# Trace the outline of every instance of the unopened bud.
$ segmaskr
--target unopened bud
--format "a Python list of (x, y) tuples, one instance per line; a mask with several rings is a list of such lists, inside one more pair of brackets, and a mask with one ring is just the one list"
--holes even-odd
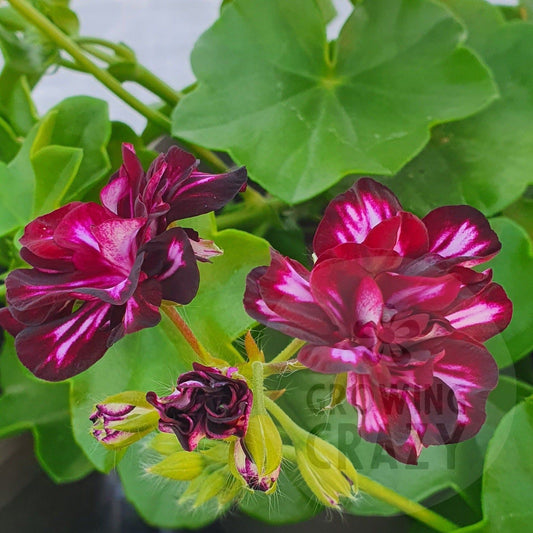
[(340, 498), (353, 499), (357, 492), (357, 473), (350, 460), (333, 445), (309, 433), (307, 440), (295, 443), (296, 463), (305, 482), (320, 502), (329, 507), (339, 508)]
[(179, 451), (170, 455), (160, 462), (148, 468), (148, 472), (179, 481), (189, 481), (194, 479), (201, 475), (205, 465), (205, 461), (200, 453), (183, 451)]
[(278, 430), (268, 413), (254, 415), (250, 417), (248, 429), (245, 437), (235, 442), (233, 446), (234, 463), (237, 472), (250, 489), (262, 491), (271, 494), (275, 489), (281, 466), (282, 454), (282, 441)]
[(95, 410), (89, 418), (93, 424), (92, 431), (93, 436), (105, 446), (111, 449), (119, 449), (130, 445), (157, 428), (159, 417), (158, 412), (146, 401), (144, 392), (128, 391), (110, 397), (95, 406)]

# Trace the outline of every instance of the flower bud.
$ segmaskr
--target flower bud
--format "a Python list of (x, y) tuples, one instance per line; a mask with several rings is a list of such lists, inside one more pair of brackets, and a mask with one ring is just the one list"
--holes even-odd
[(205, 465), (205, 461), (200, 453), (183, 451), (179, 451), (170, 455), (158, 463), (148, 468), (148, 472), (179, 481), (189, 481), (194, 479), (201, 475)]
[(229, 369), (224, 373), (217, 369), (193, 363), (194, 370), (181, 375), (178, 379), (176, 389), (171, 395), (159, 398), (154, 392), (147, 392), (146, 400), (158, 410), (160, 418), (159, 429), (163, 432), (174, 432), (185, 451), (193, 451), (204, 436), (211, 439), (224, 439), (231, 436), (241, 437), (245, 434), (252, 405), (252, 394), (244, 380), (230, 378), (234, 369)]
[(251, 415), (246, 436), (233, 444), (233, 458), (236, 471), (250, 489), (263, 491), (270, 495), (275, 489), (281, 466), (282, 454), (282, 441), (278, 430), (268, 413)]
[(239, 494), (242, 488), (229, 471), (228, 466), (212, 465), (212, 468), (206, 468), (202, 474), (191, 481), (189, 486), (179, 499), (179, 503), (183, 503), (188, 501), (192, 501), (192, 507), (197, 508), (205, 504), (210, 500), (215, 499), (221, 509), (233, 501)]
[(146, 400), (144, 393), (133, 391), (128, 391), (109, 397), (101, 403), (97, 404), (90, 418), (93, 424), (92, 431), (93, 436), (105, 446), (111, 449), (119, 449), (130, 445), (157, 428), (159, 414)]
[(357, 473), (350, 460), (333, 445), (309, 433), (307, 440), (295, 442), (296, 461), (301, 474), (307, 485), (322, 504), (329, 507), (339, 508), (340, 498), (347, 498), (352, 499), (357, 492)]

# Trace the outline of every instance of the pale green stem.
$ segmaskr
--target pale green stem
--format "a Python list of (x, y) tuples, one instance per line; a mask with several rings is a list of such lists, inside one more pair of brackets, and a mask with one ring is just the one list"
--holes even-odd
[[(384, 486), (359, 473), (358, 472), (357, 481), (358, 489), (373, 497), (390, 505), (400, 510), (406, 514), (436, 530), (444, 533), (454, 531), (459, 527), (455, 524), (438, 514)], [(266, 397), (265, 402), (268, 411), (275, 417), (291, 439), (297, 443), (308, 437), (309, 433), (296, 424), (275, 402)], [(284, 456), (293, 462), (295, 458), (294, 447), (291, 451), (289, 446), (284, 445)]]
[(281, 351), (276, 357), (268, 363), (278, 363), (289, 360), (291, 358), (305, 345), (306, 341), (298, 339), (293, 339), (286, 348)]
[(264, 414), (265, 412), (264, 378), (263, 371), (263, 363), (256, 361), (252, 363), (252, 374), (251, 387), (253, 394), (253, 399), (252, 414)]
[(268, 411), (274, 416), (290, 438), (295, 443), (299, 443), (305, 445), (310, 434), (293, 421), (276, 403), (267, 397), (264, 397), (265, 405)]
[(95, 45), (107, 48), (113, 51), (118, 56), (129, 62), (136, 62), (136, 58), (134, 53), (126, 46), (112, 42), (96, 37), (81, 36), (73, 39), (79, 44), (86, 45)]
[(378, 483), (363, 475), (358, 473), (357, 482), (359, 489), (367, 494), (392, 506), (400, 510), (411, 517), (423, 523), (436, 530), (444, 533), (454, 531), (459, 528), (456, 524), (416, 502), (404, 497), (392, 490)]
[(171, 125), (170, 120), (162, 114), (154, 110), (136, 98), (130, 93), (122, 87), (121, 83), (109, 73), (92, 62), (85, 54), (82, 48), (79, 46), (26, 0), (8, 0), (12, 7), (29, 22), (44, 34), (60, 48), (64, 50), (82, 67), (91, 74), (126, 103), (145, 117), (152, 122), (160, 126), (166, 131), (170, 131)]

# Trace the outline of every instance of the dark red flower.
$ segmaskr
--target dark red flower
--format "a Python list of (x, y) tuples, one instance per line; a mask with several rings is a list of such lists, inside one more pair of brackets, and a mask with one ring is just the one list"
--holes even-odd
[(154, 392), (148, 392), (145, 399), (160, 412), (159, 430), (165, 432), (174, 432), (185, 451), (193, 451), (202, 438), (223, 439), (233, 436), (241, 437), (245, 435), (252, 403), (252, 393), (244, 380), (234, 379), (230, 376), (236, 369), (229, 369), (225, 374), (217, 369), (193, 363), (194, 370), (181, 375), (178, 379), (176, 389), (171, 395), (159, 398)]
[(71, 203), (28, 224), (22, 238), (21, 257), (35, 268), (14, 270), (6, 279), (8, 308), (0, 318), (2, 325), (16, 337), (15, 345), (20, 361), (38, 377), (52, 381), (66, 379), (88, 368), (104, 354), (108, 347), (126, 334), (156, 325), (160, 320), (159, 307), (163, 299), (185, 304), (192, 300), (198, 288), (199, 274), (195, 256), (187, 235), (182, 228), (172, 228), (144, 243), (138, 239), (146, 220), (142, 218), (122, 219), (95, 203)]
[(273, 251), (271, 266), (255, 268), (248, 277), (244, 303), (249, 314), (262, 323), (308, 342), (299, 353), (300, 362), (319, 373), (348, 373), (347, 399), (359, 410), (359, 432), (366, 439), (381, 444), (391, 455), (404, 462), (415, 463), (423, 446), (456, 442), (473, 436), (484, 422), (486, 397), (496, 384), (498, 372), (495, 361), (481, 343), (504, 329), (511, 319), (512, 307), (501, 286), (491, 282), (491, 271), (475, 272), (470, 267), (488, 260), (499, 251), (500, 243), (483, 215), (469, 205), (437, 208), (421, 220), (412, 214), (402, 211), (399, 202), (389, 189), (370, 179), (361, 179), (353, 187), (330, 203), (315, 235), (314, 248), (317, 260), (311, 272), (298, 263)]
[(56, 381), (72, 377), (95, 363), (111, 345), (125, 335), (157, 324), (160, 320), (159, 308), (163, 299), (186, 305), (196, 296), (199, 283), (198, 259), (203, 261), (220, 252), (213, 243), (201, 239), (195, 231), (178, 227), (167, 229), (168, 223), (179, 218), (201, 214), (216, 209), (232, 198), (244, 184), (246, 177), (244, 169), (216, 176), (202, 174), (195, 171), (197, 163), (193, 156), (176, 148), (156, 160), (145, 175), (131, 146), (124, 145), (124, 165), (102, 192), (102, 204), (73, 202), (27, 224), (22, 240), (21, 257), (34, 268), (14, 270), (6, 279), (8, 308), (0, 313), (0, 325), (16, 337), (15, 347), (22, 363), (41, 379)]

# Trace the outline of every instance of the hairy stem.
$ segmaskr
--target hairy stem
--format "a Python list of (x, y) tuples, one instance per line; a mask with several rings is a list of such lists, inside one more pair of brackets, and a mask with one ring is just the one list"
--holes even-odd
[(164, 303), (161, 308), (179, 331), (185, 340), (197, 355), (202, 362), (206, 364), (212, 364), (213, 358), (199, 341), (173, 305), (169, 303)]
[(286, 361), (293, 357), (305, 344), (307, 342), (299, 339), (293, 339), (286, 348), (281, 351), (276, 357), (268, 363), (278, 363)]

